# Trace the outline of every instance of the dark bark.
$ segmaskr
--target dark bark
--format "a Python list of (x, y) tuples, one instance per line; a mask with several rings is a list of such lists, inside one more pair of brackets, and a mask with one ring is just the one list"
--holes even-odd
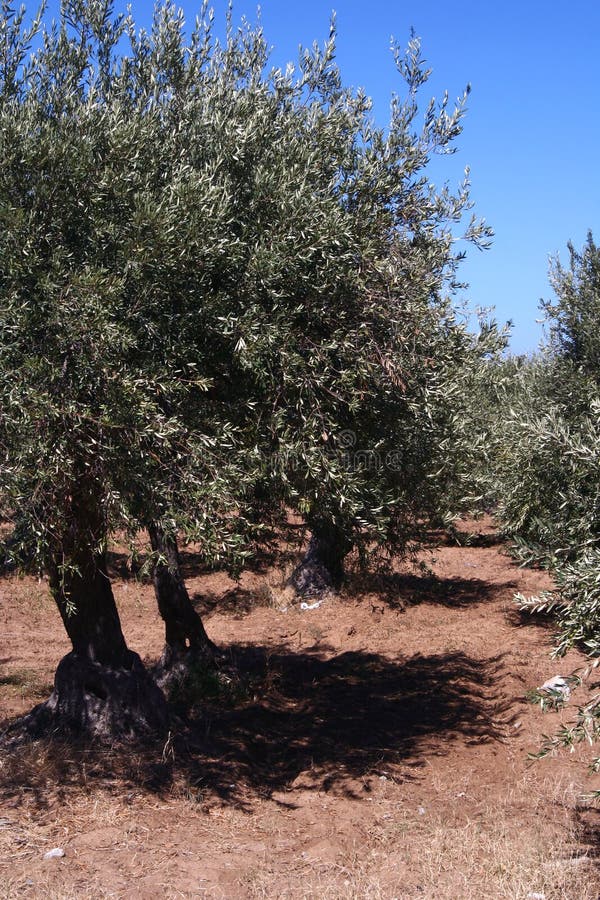
[(304, 556), (292, 574), (291, 583), (298, 594), (304, 597), (317, 597), (329, 591), (337, 591), (344, 581), (344, 561), (353, 546), (340, 528), (329, 522), (319, 521), (311, 523), (312, 533)]
[(99, 544), (103, 526), (100, 508), (91, 494), (84, 495), (82, 490), (80, 496), (72, 500), (73, 521), (50, 555), (47, 564), (51, 591), (74, 649), (60, 662), (56, 672), (53, 692), (48, 701), (35, 709), (29, 718), (28, 725), (32, 731), (49, 728), (68, 728), (101, 737), (130, 737), (146, 734), (154, 735), (164, 733), (168, 720), (167, 705), (163, 694), (145, 668), (139, 656), (127, 648), (106, 567), (105, 553), (92, 549)]
[(165, 624), (165, 645), (161, 660), (159, 678), (162, 683), (168, 672), (185, 670), (192, 662), (213, 668), (219, 653), (218, 649), (208, 636), (201, 619), (192, 603), (182, 574), (176, 536), (164, 530), (160, 523), (153, 522), (148, 527), (152, 549), (158, 556), (153, 573), (155, 593), (160, 614)]
[(165, 736), (168, 723), (168, 712), (164, 694), (145, 668), (138, 654), (128, 651), (118, 666), (103, 664), (72, 652), (62, 659), (56, 671), (53, 692), (48, 701), (35, 709), (29, 717), (28, 730), (35, 733), (64, 728), (106, 739)]

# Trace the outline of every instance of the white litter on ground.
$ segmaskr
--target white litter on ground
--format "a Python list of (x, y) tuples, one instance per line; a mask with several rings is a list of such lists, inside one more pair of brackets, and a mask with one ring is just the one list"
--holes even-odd
[(565, 703), (569, 698), (571, 693), (571, 689), (566, 678), (560, 675), (556, 675), (544, 683), (539, 689), (539, 691), (553, 695), (558, 695)]
[(62, 858), (66, 856), (64, 849), (60, 848), (53, 848), (44, 854), (44, 859)]
[(305, 602), (301, 602), (300, 607), (301, 610), (311, 610), (319, 608), (323, 601), (319, 600), (311, 604)]

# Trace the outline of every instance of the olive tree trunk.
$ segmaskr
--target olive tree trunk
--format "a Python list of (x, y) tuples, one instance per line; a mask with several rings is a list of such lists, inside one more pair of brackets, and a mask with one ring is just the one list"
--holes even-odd
[(138, 654), (130, 650), (126, 644), (107, 571), (105, 553), (96, 549), (99, 534), (102, 530), (102, 512), (92, 496), (82, 493), (72, 501), (73, 519), (69, 528), (49, 555), (47, 567), (51, 592), (72, 645), (72, 651), (61, 660), (56, 671), (53, 691), (49, 699), (34, 710), (29, 718), (29, 725), (35, 730), (64, 726), (96, 736), (111, 738), (163, 734), (168, 723), (167, 705), (164, 695), (144, 666)]
[(148, 527), (152, 550), (158, 555), (153, 572), (154, 589), (160, 614), (165, 624), (165, 644), (159, 668), (159, 681), (164, 682), (168, 675), (176, 670), (183, 670), (193, 662), (210, 667), (214, 667), (219, 650), (208, 636), (201, 619), (192, 603), (182, 574), (176, 536), (162, 527), (160, 523), (152, 522)]
[(307, 549), (302, 559), (293, 572), (290, 580), (292, 585), (298, 594), (303, 597), (318, 597), (329, 591), (337, 591), (344, 581), (344, 560), (353, 545), (339, 527), (329, 522), (320, 521), (311, 523), (311, 534)]
[(65, 573), (55, 559), (49, 566), (50, 587), (74, 649), (62, 659), (56, 671), (53, 694), (38, 712), (78, 730), (105, 737), (131, 737), (144, 734), (161, 734), (166, 728), (168, 716), (164, 695), (146, 670), (138, 654), (128, 649), (123, 635), (104, 559), (91, 554), (87, 560), (78, 559), (78, 572)]

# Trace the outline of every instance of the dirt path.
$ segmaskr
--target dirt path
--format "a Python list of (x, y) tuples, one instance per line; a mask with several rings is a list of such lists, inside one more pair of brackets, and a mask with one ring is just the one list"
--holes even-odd
[[(188, 577), (190, 590), (210, 610), (206, 628), (247, 674), (240, 685), (203, 684), (213, 696), (163, 749), (134, 754), (86, 749), (71, 753), (47, 743), (0, 760), (0, 897), (239, 898), (565, 898), (598, 900), (600, 883), (595, 862), (600, 831), (596, 814), (578, 805), (578, 797), (593, 786), (577, 755), (527, 765), (527, 753), (537, 748), (541, 731), (555, 728), (557, 719), (524, 702), (525, 693), (555, 673), (568, 672), (582, 661), (575, 652), (558, 664), (549, 658), (552, 630), (520, 620), (512, 601), (515, 592), (533, 593), (548, 585), (543, 574), (518, 568), (504, 553), (488, 523), (475, 525), (481, 534), (471, 547), (446, 546), (437, 553), (436, 578), (400, 572), (371, 584), (365, 582), (310, 612), (291, 607), (272, 572), (246, 573), (239, 587), (218, 574)], [(54, 666), (68, 646), (43, 584), (13, 577), (0, 580), (0, 719), (24, 712), (48, 693)], [(150, 587), (116, 578), (115, 589), (129, 645), (150, 659), (160, 652), (161, 632)], [(55, 846), (65, 850), (63, 859), (43, 860), (44, 853)]]

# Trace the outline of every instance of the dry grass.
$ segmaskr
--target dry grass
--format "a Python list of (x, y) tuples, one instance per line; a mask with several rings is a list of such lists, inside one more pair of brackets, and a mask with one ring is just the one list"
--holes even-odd
[(245, 883), (248, 898), (277, 898), (283, 900), (388, 900), (413, 897), (429, 898), (433, 900), (477, 900), (503, 898), (507, 900), (526, 900), (534, 895), (545, 900), (598, 900), (600, 887), (594, 861), (578, 849), (575, 833), (550, 844), (531, 827), (526, 832), (516, 831), (509, 821), (493, 822), (493, 811), (489, 811), (486, 823), (473, 822), (454, 829), (441, 820), (405, 819), (391, 822), (388, 829), (363, 846), (344, 864), (306, 862), (286, 871), (286, 886), (280, 887), (281, 872), (270, 869), (256, 869)]
[(107, 898), (115, 899), (115, 891), (104, 889), (101, 884), (97, 882), (86, 887), (82, 886), (74, 889), (69, 887), (57, 888), (55, 879), (50, 877), (45, 881), (36, 880), (34, 885), (31, 879), (12, 879), (5, 883), (0, 885), (0, 900), (20, 900), (24, 897), (49, 898), (47, 900), (103, 900)]
[[(244, 882), (245, 897), (284, 900), (402, 900), (414, 897), (441, 900), (596, 900), (600, 897), (600, 876), (597, 857), (576, 820), (581, 787), (565, 778), (552, 781), (526, 773), (500, 803), (482, 805), (473, 816), (458, 822), (456, 797), (452, 809), (445, 805), (438, 811), (406, 809), (401, 802), (382, 803), (385, 811), (367, 839), (341, 862), (321, 862), (299, 853), (296, 865), (285, 870), (285, 886), (281, 885), (282, 872), (273, 867), (257, 867)], [(548, 804), (554, 809), (550, 822)]]
[(268, 572), (264, 579), (256, 590), (256, 596), (257, 602), (280, 612), (286, 612), (298, 599), (295, 591), (289, 582), (294, 568), (291, 562), (278, 569)]
[(37, 671), (27, 668), (15, 669), (9, 673), (4, 675), (0, 675), (0, 688), (4, 689), (4, 696), (8, 698), (15, 696), (28, 701), (46, 699), (53, 689), (53, 684), (42, 676)]

